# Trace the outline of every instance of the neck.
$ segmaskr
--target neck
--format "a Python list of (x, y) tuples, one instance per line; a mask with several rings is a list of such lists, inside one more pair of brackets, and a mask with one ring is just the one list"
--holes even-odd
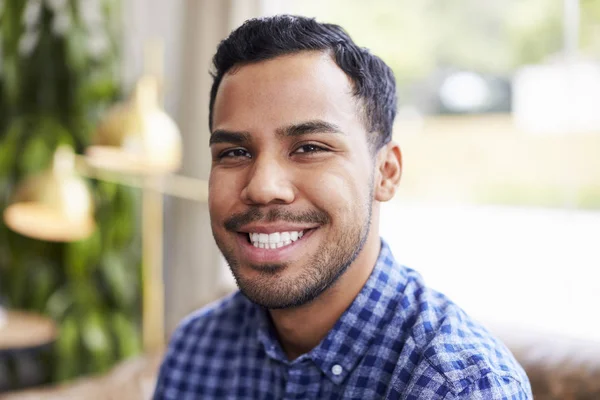
[(360, 292), (368, 279), (375, 265), (380, 249), (380, 241), (377, 226), (372, 226), (368, 237), (362, 250), (356, 259), (334, 285), (321, 294), (318, 298), (306, 305), (290, 309), (280, 309), (270, 310), (270, 314), (277, 332), (280, 343), (288, 358), (292, 360), (310, 351), (320, 343)]

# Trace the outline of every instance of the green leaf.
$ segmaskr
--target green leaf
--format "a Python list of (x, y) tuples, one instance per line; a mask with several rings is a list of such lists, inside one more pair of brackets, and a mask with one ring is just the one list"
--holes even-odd
[(4, 96), (9, 106), (14, 107), (18, 103), (20, 92), (19, 93), (20, 83), (19, 65), (17, 57), (8, 55), (4, 55), (2, 70), (4, 77)]
[(93, 102), (102, 101), (106, 99), (114, 98), (118, 92), (118, 87), (115, 82), (114, 75), (103, 73), (91, 74), (91, 77), (83, 84), (80, 99), (87, 102)]
[(37, 262), (33, 263), (30, 284), (35, 290), (30, 293), (30, 307), (34, 310), (41, 312), (45, 309), (45, 305), (51, 294), (56, 284), (57, 280), (54, 266), (46, 261), (42, 260), (38, 260)]
[(95, 312), (90, 313), (86, 319), (83, 327), (82, 336), (84, 346), (91, 352), (102, 351), (109, 347), (109, 339), (104, 330), (101, 316), (96, 310)]
[(80, 280), (90, 276), (95, 269), (100, 259), (101, 247), (101, 237), (99, 232), (95, 231), (89, 238), (82, 240), (65, 244), (65, 266), (68, 277), (75, 280)]
[(18, 305), (24, 303), (27, 292), (27, 279), (29, 271), (29, 267), (23, 260), (23, 256), (17, 255), (13, 260), (10, 270), (10, 295), (13, 304)]
[(14, 118), (4, 133), (4, 137), (0, 145), (0, 175), (8, 174), (14, 167), (14, 165), (18, 151), (17, 147), (21, 136), (25, 133), (26, 126), (26, 122), (24, 118)]
[(50, 163), (52, 156), (52, 150), (48, 148), (43, 136), (36, 135), (30, 138), (26, 144), (20, 160), (20, 170), (26, 175), (38, 172), (46, 168)]
[(58, 288), (49, 298), (46, 304), (46, 311), (53, 319), (58, 320), (62, 320), (69, 309), (73, 304), (73, 297), (69, 290), (69, 286), (65, 284), (65, 286)]
[(127, 318), (123, 313), (116, 312), (112, 314), (111, 323), (118, 346), (118, 354), (119, 358), (127, 358), (139, 354), (142, 350), (142, 346), (139, 329), (135, 322)]
[(71, 292), (74, 299), (74, 305), (79, 309), (87, 309), (96, 308), (102, 305), (105, 301), (100, 292), (96, 286), (96, 282), (90, 277), (87, 279), (83, 279), (79, 281), (71, 282)]
[(81, 27), (77, 26), (72, 31), (66, 38), (66, 62), (73, 71), (80, 74), (84, 72), (88, 60), (87, 56), (86, 41), (86, 32)]
[(109, 369), (114, 359), (113, 346), (104, 316), (99, 311), (92, 311), (84, 321), (82, 336), (84, 348), (89, 352), (91, 356), (89, 361), (91, 364), (91, 372), (103, 372)]
[(120, 187), (117, 195), (113, 204), (112, 214), (110, 228), (110, 235), (113, 245), (117, 248), (122, 248), (131, 242), (136, 224), (135, 214), (131, 212), (134, 209), (135, 199), (133, 190), (128, 188)]
[(59, 337), (55, 345), (57, 356), (60, 361), (55, 366), (53, 371), (55, 380), (62, 381), (68, 379), (80, 373), (80, 331), (77, 320), (75, 316), (71, 316), (62, 321)]
[(107, 284), (109, 292), (120, 309), (127, 309), (135, 303), (136, 299), (136, 290), (131, 290), (137, 288), (137, 276), (132, 273), (132, 268), (124, 264), (123, 256), (112, 252), (105, 254), (102, 261), (100, 270), (104, 279)]
[(112, 203), (115, 199), (116, 193), (117, 195), (118, 185), (114, 183), (102, 181), (98, 181), (97, 186), (97, 191), (99, 196), (102, 203)]
[(88, 274), (87, 265), (87, 254), (85, 250), (85, 241), (67, 243), (65, 247), (65, 263), (67, 278), (74, 281), (85, 279)]

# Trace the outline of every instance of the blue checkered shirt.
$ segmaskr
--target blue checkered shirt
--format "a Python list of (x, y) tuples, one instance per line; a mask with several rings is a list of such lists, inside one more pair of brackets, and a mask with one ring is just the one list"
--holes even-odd
[(452, 399), (532, 399), (528, 378), (506, 347), (443, 295), (427, 288), (418, 273), (396, 263), (387, 245), (383, 241), (379, 257), (371, 275), (360, 293), (317, 347), (292, 361), (288, 360), (279, 344), (266, 310), (254, 304), (238, 292), (193, 314), (183, 321), (174, 334), (161, 368), (154, 399), (163, 399)]

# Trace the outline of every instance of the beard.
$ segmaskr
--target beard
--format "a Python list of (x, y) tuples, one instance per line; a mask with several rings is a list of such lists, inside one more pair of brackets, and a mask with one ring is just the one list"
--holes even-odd
[[(294, 308), (310, 303), (328, 289), (332, 287), (359, 255), (367, 239), (371, 223), (372, 209), (372, 188), (370, 188), (368, 198), (360, 204), (356, 211), (348, 214), (343, 226), (339, 226), (326, 237), (322, 241), (314, 255), (305, 260), (294, 260), (301, 272), (292, 278), (285, 278), (284, 271), (289, 267), (288, 263), (252, 265), (250, 267), (259, 272), (258, 277), (250, 278), (242, 274), (240, 262), (236, 257), (234, 249), (228, 246), (213, 233), (216, 243), (226, 259), (240, 291), (252, 302), (269, 309), (279, 309)], [(253, 207), (244, 213), (234, 215), (225, 222), (225, 227), (230, 231), (236, 231), (236, 228), (251, 222), (262, 221), (269, 222), (280, 221), (302, 223), (314, 223), (322, 226), (330, 221), (329, 215), (322, 211), (312, 211), (300, 214), (293, 214), (281, 208), (270, 209), (267, 213), (257, 207)], [(362, 220), (357, 221), (357, 216), (363, 216)]]

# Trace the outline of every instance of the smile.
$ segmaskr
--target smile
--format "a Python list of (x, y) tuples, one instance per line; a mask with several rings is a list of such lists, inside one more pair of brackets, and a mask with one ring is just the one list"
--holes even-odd
[(310, 238), (319, 230), (320, 226), (284, 226), (287, 224), (280, 224), (280, 226), (273, 225), (269, 226), (264, 225), (258, 226), (246, 227), (244, 232), (237, 232), (237, 241), (240, 246), (240, 259), (252, 265), (283, 263), (298, 259), (305, 253), (313, 248), (307, 247), (311, 242)]
[(268, 234), (264, 233), (248, 233), (249, 240), (252, 245), (257, 248), (268, 249), (275, 249), (287, 246), (300, 239), (304, 235), (304, 231), (287, 231), (283, 232), (276, 232)]

